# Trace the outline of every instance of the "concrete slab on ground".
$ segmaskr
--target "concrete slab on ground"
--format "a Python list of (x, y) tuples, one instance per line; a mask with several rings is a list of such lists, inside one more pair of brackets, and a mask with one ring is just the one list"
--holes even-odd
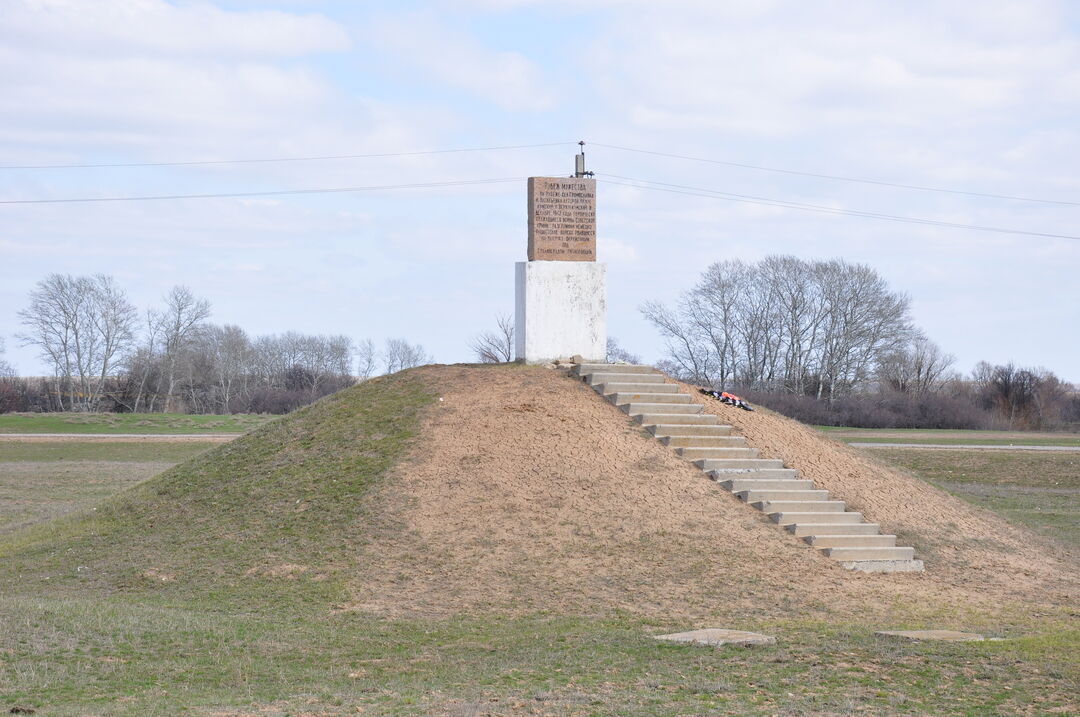
[(777, 638), (757, 633), (736, 630), (713, 628), (706, 628), (691, 631), (654, 636), (654, 639), (714, 646), (729, 645), (750, 646), (775, 644)]
[(841, 566), (847, 569), (860, 572), (877, 573), (906, 572), (924, 572), (925, 568), (923, 561), (919, 559), (902, 559), (898, 560), (890, 559), (871, 559), (845, 560), (839, 559)]

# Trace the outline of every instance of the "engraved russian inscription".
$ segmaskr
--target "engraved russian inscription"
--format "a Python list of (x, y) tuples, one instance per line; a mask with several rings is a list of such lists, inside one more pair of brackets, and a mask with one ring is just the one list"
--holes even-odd
[(595, 180), (588, 178), (565, 178), (531, 177), (528, 181), (528, 260), (596, 261)]

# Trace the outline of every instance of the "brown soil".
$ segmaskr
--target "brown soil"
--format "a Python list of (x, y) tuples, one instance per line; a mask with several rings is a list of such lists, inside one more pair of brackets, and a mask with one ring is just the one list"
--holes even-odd
[(877, 614), (895, 607), (927, 612), (1033, 601), (1049, 606), (1074, 604), (1080, 579), (1075, 560), (1061, 548), (913, 478), (880, 465), (794, 421), (762, 409), (750, 414), (701, 396), (706, 408), (737, 428), (766, 457), (779, 457), (912, 546), (928, 565), (925, 574), (856, 574), (825, 558), (707, 479), (702, 472), (651, 437), (588, 387), (558, 371), (539, 368), (449, 366), (415, 371), (442, 397), (425, 419), (413, 457), (399, 468), (380, 494), (379, 522), (362, 553), (351, 609), (394, 615), (435, 615), (492, 610), (514, 613), (542, 610), (593, 614), (624, 610), (635, 614), (674, 617), (820, 615), (839, 612)]

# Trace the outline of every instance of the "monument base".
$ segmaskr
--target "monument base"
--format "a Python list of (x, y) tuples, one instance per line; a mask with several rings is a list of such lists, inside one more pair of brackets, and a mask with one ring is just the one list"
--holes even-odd
[(531, 363), (544, 363), (557, 359), (579, 355), (588, 360), (603, 362), (606, 358), (606, 265), (593, 262), (530, 261), (515, 263), (516, 326), (515, 330), (516, 358)]

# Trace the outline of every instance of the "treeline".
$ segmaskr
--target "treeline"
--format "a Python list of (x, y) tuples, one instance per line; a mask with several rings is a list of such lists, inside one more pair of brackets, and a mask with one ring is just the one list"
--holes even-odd
[(1010, 364), (993, 366), (981, 362), (970, 378), (956, 377), (929, 391), (901, 391), (886, 383), (830, 401), (823, 401), (810, 396), (774, 392), (746, 391), (745, 398), (809, 424), (871, 428), (915, 428), (1080, 431), (1080, 393), (1045, 369), (1018, 368)]
[(865, 427), (1049, 429), (1080, 428), (1080, 399), (1073, 388), (1045, 369), (980, 363), (969, 378), (952, 369), (955, 359), (926, 338), (912, 323), (909, 298), (890, 289), (884, 279), (868, 266), (840, 261), (806, 261), (790, 256), (772, 256), (754, 264), (733, 260), (716, 263), (671, 307), (650, 301), (640, 310), (665, 338), (665, 357), (657, 366), (687, 381), (732, 391), (810, 424)]
[(221, 413), (285, 413), (383, 370), (391, 372), (432, 361), (422, 347), (401, 339), (389, 339), (379, 351), (370, 339), (355, 342), (346, 335), (312, 335), (293, 332), (251, 337), (240, 326), (210, 324), (211, 304), (180, 285), (167, 292), (162, 305), (140, 313), (112, 278), (104, 275), (81, 277), (53, 274), (40, 281), (30, 294), (28, 307), (18, 313), (24, 330), (18, 337), (24, 344), (35, 346), (53, 374), (42, 378), (18, 378), (5, 363), (0, 366), (0, 411), (91, 411)]

